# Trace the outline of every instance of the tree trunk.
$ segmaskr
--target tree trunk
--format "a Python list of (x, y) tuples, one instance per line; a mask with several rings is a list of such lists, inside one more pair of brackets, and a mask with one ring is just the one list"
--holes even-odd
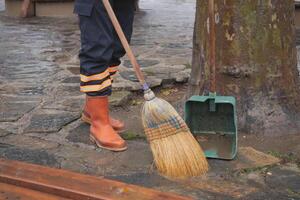
[[(299, 73), (297, 69), (297, 61), (295, 41), (294, 18), (294, 0), (245, 0), (241, 1), (231, 0), (226, 0), (222, 1), (216, 0), (215, 5), (216, 31), (216, 63), (217, 91), (219, 95), (224, 95), (235, 96), (238, 101), (238, 108), (239, 126), (241, 131), (249, 133), (268, 133), (275, 134), (300, 132), (300, 116)], [(208, 0), (197, 0), (197, 7), (194, 34), (194, 43), (192, 69), (189, 90), (187, 96), (196, 95), (201, 95), (207, 93), (209, 88), (209, 65)]]

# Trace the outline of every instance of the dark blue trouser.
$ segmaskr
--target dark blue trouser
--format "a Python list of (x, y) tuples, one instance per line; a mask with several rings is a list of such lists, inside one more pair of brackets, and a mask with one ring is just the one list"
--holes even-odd
[[(106, 96), (111, 94), (112, 77), (117, 71), (117, 67), (120, 63), (120, 58), (124, 56), (125, 52), (109, 18), (107, 13), (101, 0), (76, 0), (74, 11), (79, 17), (79, 24), (81, 32), (81, 49), (79, 54), (80, 62), (80, 69), (81, 83), (80, 87), (81, 91), (86, 93), (90, 96)], [(112, 6), (129, 42), (130, 41), (132, 33), (134, 13), (134, 0), (110, 0)]]

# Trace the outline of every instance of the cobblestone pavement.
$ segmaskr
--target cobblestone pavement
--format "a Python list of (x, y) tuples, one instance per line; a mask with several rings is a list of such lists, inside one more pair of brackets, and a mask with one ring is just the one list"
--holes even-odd
[[(141, 66), (146, 75), (146, 79), (152, 87), (178, 82), (187, 82), (191, 70), (190, 68), (192, 49), (192, 38), (194, 14), (193, 0), (173, 4), (168, 1), (159, 2), (151, 1), (143, 1), (141, 6), (144, 9), (136, 15), (134, 34), (132, 40), (132, 45)], [(73, 73), (79, 73), (72, 70), (78, 68), (78, 64), (77, 53), (79, 49), (79, 32), (70, 31), (68, 34), (63, 31), (66, 36), (63, 41), (69, 45), (64, 49), (65, 59), (59, 66), (69, 70)], [(122, 64), (119, 68), (120, 72), (116, 78), (114, 84), (115, 90), (139, 90), (140, 86), (136, 78), (130, 63), (125, 56)], [(175, 15), (180, 17), (174, 17)], [(70, 35), (73, 37), (68, 37)]]
[[(0, 151), (0, 157), (19, 160), (91, 174), (97, 175), (167, 191), (176, 192), (200, 199), (271, 199), (275, 197), (283, 199), (299, 199), (299, 168), (293, 164), (269, 168), (265, 165), (280, 162), (272, 156), (265, 156), (262, 163), (251, 162), (245, 167), (238, 162), (211, 161), (212, 172), (206, 177), (185, 181), (168, 180), (160, 176), (153, 170), (152, 157), (147, 143), (142, 136), (137, 137), (131, 129), (127, 135), (129, 150), (125, 153), (118, 154), (95, 148), (88, 140), (89, 127), (79, 120), (84, 97), (78, 90), (79, 72), (77, 54), (79, 47), (79, 34), (76, 17), (68, 18), (39, 18), (19, 19), (6, 17), (2, 11), (0, 15)], [(192, 30), (194, 15), (194, 0), (143, 0), (141, 4), (142, 10), (136, 17), (134, 34), (132, 43), (134, 49), (151, 85), (155, 86), (177, 82), (184, 82), (188, 79), (191, 54)], [(125, 105), (132, 94), (122, 89), (137, 90), (139, 86), (134, 77), (128, 61), (125, 57), (114, 87), (117, 91), (110, 101), (115, 105)], [(134, 107), (137, 114), (129, 117), (125, 106), (117, 109), (116, 113), (125, 117), (133, 124), (139, 120), (139, 107)], [(4, 6), (4, 1), (0, 0), (0, 11)], [(227, 173), (230, 168), (237, 170), (233, 173)], [(241, 161), (246, 159), (246, 155), (240, 155)], [(289, 189), (283, 188), (282, 184), (288, 185)], [(261, 167), (266, 171), (256, 171)], [(246, 173), (236, 174), (244, 170)], [(138, 105), (138, 101), (133, 102)]]

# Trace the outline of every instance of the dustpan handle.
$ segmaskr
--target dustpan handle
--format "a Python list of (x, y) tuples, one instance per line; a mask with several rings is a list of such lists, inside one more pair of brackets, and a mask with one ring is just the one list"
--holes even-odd
[(128, 42), (122, 29), (114, 12), (109, 1), (110, 0), (103, 0), (103, 3), (105, 8), (114, 27), (125, 50), (134, 69), (137, 77), (139, 81), (143, 87), (144, 90), (148, 90), (149, 88), (149, 87), (146, 82), (143, 74), (135, 56), (134, 55), (132, 50)]
[(216, 61), (215, 63), (216, 57), (215, 51), (216, 49), (216, 40), (215, 36), (216, 32), (215, 27), (215, 13), (214, 8), (215, 10), (214, 1), (215, 0), (209, 0), (208, 10), (209, 10), (209, 51), (209, 56), (210, 74), (210, 92), (215, 93), (216, 93)]

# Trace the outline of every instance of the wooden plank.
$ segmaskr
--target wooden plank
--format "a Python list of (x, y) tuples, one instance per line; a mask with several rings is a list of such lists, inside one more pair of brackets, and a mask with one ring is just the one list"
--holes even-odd
[(2, 160), (0, 158), (0, 182), (18, 186), (42, 192), (76, 200), (120, 200), (132, 200), (136, 199), (143, 200), (190, 200), (190, 198), (178, 196), (174, 194), (161, 192), (137, 186), (111, 180), (76, 173), (64, 170), (60, 170), (16, 161)]
[(0, 199), (15, 200), (71, 200), (62, 197), (56, 196), (49, 194), (20, 187), (15, 186), (13, 185), (2, 183), (0, 183)]

